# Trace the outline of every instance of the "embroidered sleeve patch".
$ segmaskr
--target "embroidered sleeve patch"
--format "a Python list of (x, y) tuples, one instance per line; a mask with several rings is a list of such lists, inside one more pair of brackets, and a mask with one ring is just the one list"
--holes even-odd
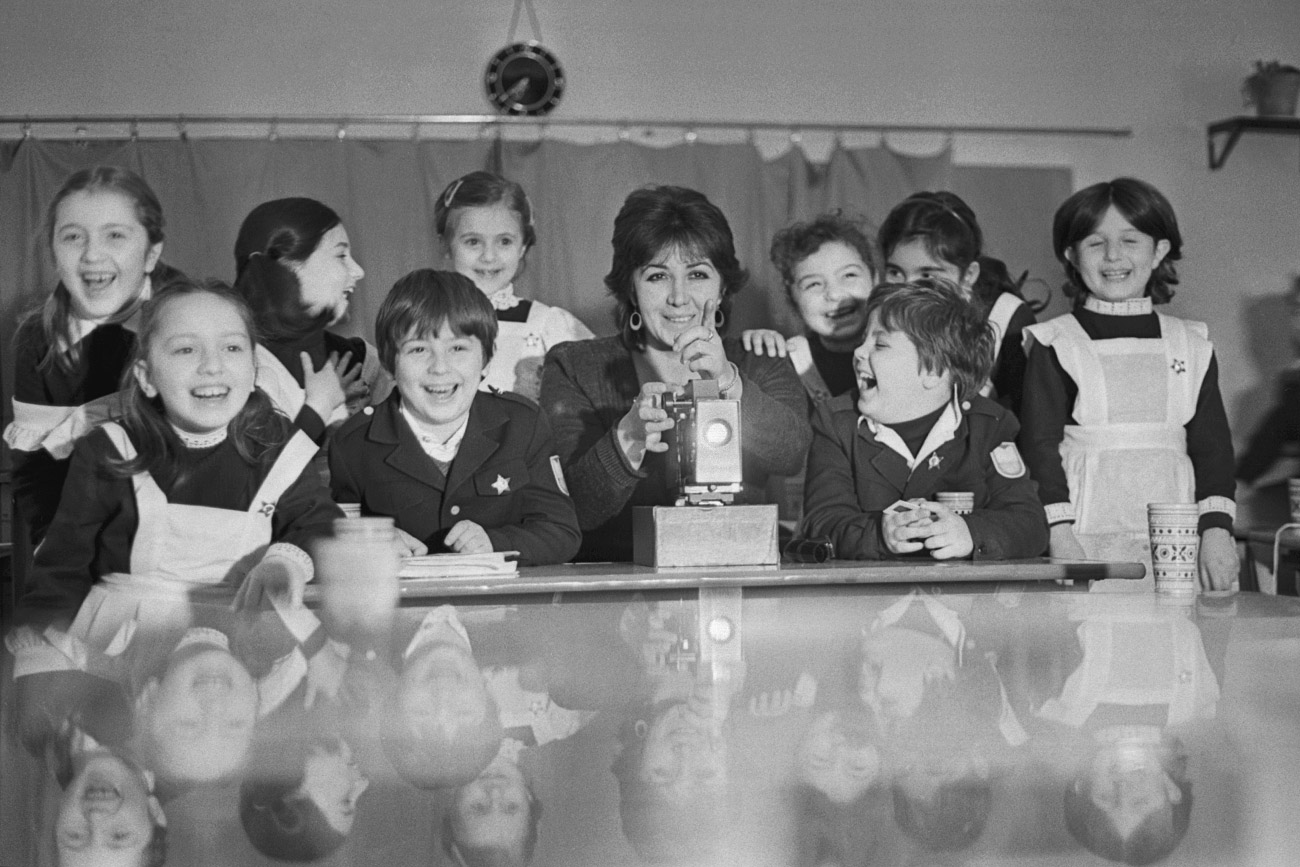
[(1001, 476), (1012, 479), (1023, 477), (1028, 470), (1014, 442), (1004, 442), (991, 452), (991, 457), (995, 468)]
[(553, 455), (549, 458), (557, 486), (561, 492), (567, 496), (570, 494), (563, 473), (559, 456)]

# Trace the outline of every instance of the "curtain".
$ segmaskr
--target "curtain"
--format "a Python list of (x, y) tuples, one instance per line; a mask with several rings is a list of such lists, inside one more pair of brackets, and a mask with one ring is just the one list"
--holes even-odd
[(160, 198), (166, 218), (164, 260), (193, 276), (232, 280), (234, 237), (245, 214), (261, 201), (292, 195), (315, 197), (340, 212), (366, 276), (353, 299), (351, 317), (340, 330), (370, 337), (379, 303), (397, 278), (417, 267), (446, 267), (433, 227), (433, 203), (448, 183), (468, 171), (490, 167), (522, 183), (535, 206), (538, 243), (529, 253), (517, 292), (573, 311), (598, 334), (613, 333), (612, 304), (604, 289), (613, 219), (627, 193), (640, 185), (663, 182), (698, 188), (723, 209), (734, 231), (739, 259), (751, 271), (751, 286), (736, 299), (729, 330), (770, 326), (792, 335), (800, 326), (766, 253), (773, 232), (791, 222), (835, 207), (878, 223), (895, 203), (917, 190), (948, 188), (968, 197), (987, 234), (989, 252), (1007, 260), (1014, 276), (1024, 270), (1060, 283), (1049, 237), (1051, 210), (1072, 191), (1068, 169), (954, 167), (948, 150), (934, 156), (912, 157), (885, 148), (835, 149), (826, 163), (814, 163), (798, 148), (766, 162), (753, 144), (687, 144), (658, 149), (628, 142), (588, 145), (543, 139), (536, 141), (205, 139), (70, 142), (27, 139), (0, 145), (0, 332), (4, 395), (12, 394), (11, 339), (19, 314), (41, 303), (54, 281), (46, 240), (41, 236), (45, 207), (68, 173), (101, 163), (127, 166), (144, 176)]

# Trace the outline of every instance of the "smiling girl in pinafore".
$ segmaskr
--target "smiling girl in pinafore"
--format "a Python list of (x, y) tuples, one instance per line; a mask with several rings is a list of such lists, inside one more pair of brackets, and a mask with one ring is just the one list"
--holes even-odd
[(1058, 209), (1053, 226), (1054, 248), (1069, 277), (1066, 289), (1076, 300), (1074, 312), (1024, 329), (1030, 335), (1020, 444), (1047, 511), (1053, 556), (1150, 562), (1145, 509), (1150, 502), (1197, 502), (1199, 510), (1201, 587), (1224, 590), (1235, 585), (1238, 565), (1230, 528), (1235, 515), (1232, 442), (1218, 384), (1217, 363), (1204, 324), (1155, 313), (1153, 305), (1170, 301), (1177, 278), (1173, 263), (1181, 257), (1182, 239), (1171, 204), (1157, 189), (1139, 179), (1121, 178), (1079, 190)]

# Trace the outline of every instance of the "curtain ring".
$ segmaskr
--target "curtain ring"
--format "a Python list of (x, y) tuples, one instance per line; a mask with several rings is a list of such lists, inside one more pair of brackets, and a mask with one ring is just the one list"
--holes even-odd
[(132, 141), (138, 141), (138, 136), (139, 132), (138, 127), (138, 119), (132, 119), (129, 126), (129, 136)]
[(346, 122), (339, 122), (336, 131), (336, 139), (341, 142), (344, 141), (347, 135)]
[(693, 128), (687, 128), (683, 137), (685, 143), (691, 145), (695, 144), (698, 139), (698, 132)]
[(32, 135), (32, 129), (30, 121), (22, 123), (22, 133), (24, 139), (30, 139)]
[(278, 119), (272, 118), (268, 126), (268, 141), (274, 142), (278, 140), (279, 136), (278, 129)]

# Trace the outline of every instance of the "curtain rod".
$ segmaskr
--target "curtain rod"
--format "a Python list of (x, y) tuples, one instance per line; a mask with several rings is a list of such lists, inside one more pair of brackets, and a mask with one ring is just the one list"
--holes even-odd
[(174, 125), (183, 137), (188, 127), (196, 125), (265, 125), (272, 131), (281, 126), (305, 125), (335, 126), (341, 138), (349, 126), (477, 126), (487, 128), (526, 127), (596, 127), (622, 129), (655, 127), (694, 130), (785, 131), (794, 136), (807, 132), (840, 134), (863, 133), (928, 133), (990, 135), (1129, 138), (1133, 135), (1130, 127), (1042, 127), (1018, 125), (963, 125), (798, 122), (618, 118), (608, 119), (457, 114), (299, 115), (107, 115), (69, 114), (65, 115), (0, 115), (0, 125), (17, 124), (25, 137), (31, 136), (35, 124), (127, 124), (135, 131), (139, 124)]

